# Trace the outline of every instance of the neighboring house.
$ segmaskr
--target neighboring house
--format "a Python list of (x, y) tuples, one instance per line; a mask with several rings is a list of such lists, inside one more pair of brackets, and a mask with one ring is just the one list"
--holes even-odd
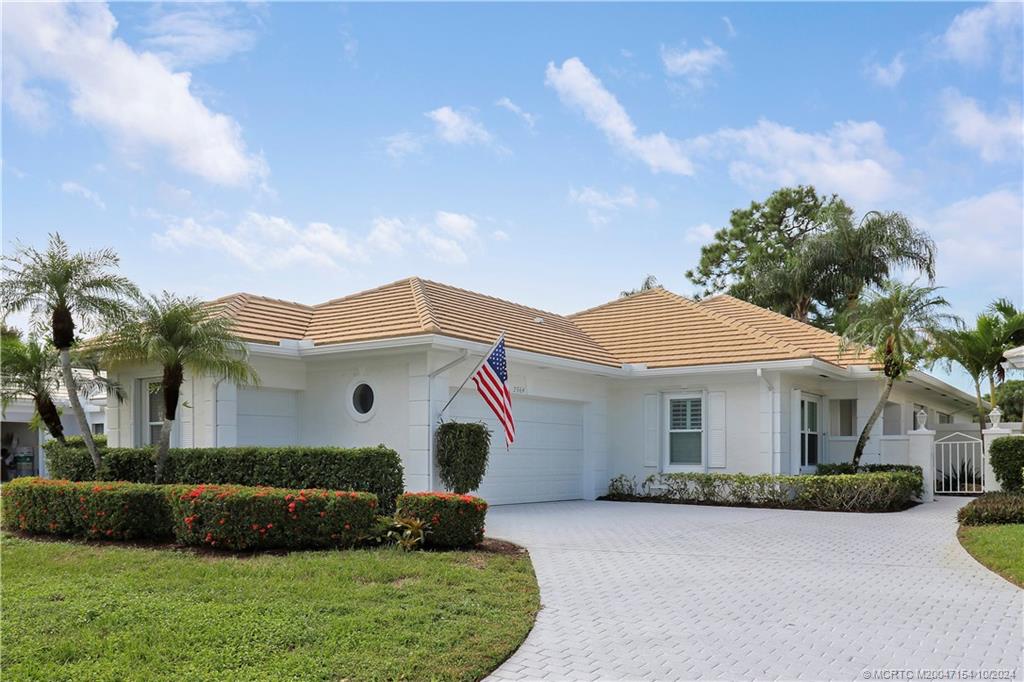
[[(479, 493), (494, 504), (593, 497), (603, 493), (611, 476), (623, 473), (641, 477), (658, 471), (811, 472), (818, 462), (846, 461), (883, 385), (868, 361), (851, 350), (840, 355), (838, 337), (730, 297), (717, 296), (698, 303), (657, 288), (566, 317), (415, 277), (314, 306), (243, 294), (219, 298), (210, 305), (235, 320), (261, 378), (260, 387), (239, 386), (205, 377), (187, 377), (172, 444), (176, 446), (282, 445), (295, 444), (352, 446), (385, 443), (402, 453), (409, 490), (439, 487), (431, 453), (431, 435), (440, 410), (499, 334), (505, 331), (518, 440), (507, 452), (495, 420), (469, 382), (443, 415), (444, 420), (484, 420), (495, 432), (487, 474)], [(868, 445), (865, 462), (907, 462), (907, 437), (923, 405), (931, 422), (970, 421), (971, 396), (921, 371), (897, 385)], [(128, 401), (107, 408), (107, 433), (111, 446), (145, 445), (156, 440), (160, 424), (159, 372), (156, 367), (108, 367), (128, 393)]]
[[(32, 468), (22, 473), (34, 475), (48, 475), (42, 444), (51, 438), (46, 429), (36, 430), (29, 426), (35, 414), (35, 407), (31, 398), (18, 398), (4, 409), (0, 423), (0, 444), (5, 451), (32, 456)], [(81, 402), (91, 429), (94, 434), (104, 434), (106, 416), (107, 396), (105, 391), (90, 396)], [(53, 399), (60, 413), (65, 436), (81, 435), (78, 422), (71, 408), (66, 391), (62, 386)]]
[(1007, 369), (1013, 369), (1024, 370), (1024, 346), (1020, 346), (1007, 351), (1004, 355), (1006, 361), (1003, 366)]

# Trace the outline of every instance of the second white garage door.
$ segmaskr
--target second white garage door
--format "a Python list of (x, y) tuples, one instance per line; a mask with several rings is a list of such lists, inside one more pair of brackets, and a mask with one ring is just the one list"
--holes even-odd
[(506, 451), (503, 432), (500, 425), (476, 392), (467, 387), (460, 393), (446, 413), (446, 419), (467, 422), (484, 421), (493, 433), (487, 471), (481, 489), (475, 492), (492, 504), (501, 504), (580, 499), (582, 495), (583, 445), (582, 404), (515, 396), (513, 400), (513, 410), (516, 423), (516, 441), (510, 450)]

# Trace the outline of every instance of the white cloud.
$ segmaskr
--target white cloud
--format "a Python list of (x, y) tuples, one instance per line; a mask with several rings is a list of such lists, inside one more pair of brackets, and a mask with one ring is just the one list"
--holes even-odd
[(1021, 71), (1021, 28), (1024, 9), (1019, 2), (993, 2), (982, 6), (965, 10), (956, 16), (940, 40), (940, 44), (945, 57), (969, 66), (980, 67), (988, 63), (994, 53), (1001, 58), (1004, 76), (1017, 76)]
[(510, 235), (505, 231), (500, 229), (492, 232), (491, 236), (494, 240), (499, 241), (507, 241), (510, 239)]
[(191, 91), (191, 74), (174, 72), (153, 53), (137, 51), (114, 35), (118, 23), (105, 4), (5, 4), (3, 25), (5, 100), (11, 91), (22, 94), (11, 109), (20, 115), (40, 115), (43, 100), (25, 101), (34, 92), (29, 84), (34, 79), (62, 81), (70, 93), (70, 108), (77, 117), (109, 133), (124, 148), (158, 148), (166, 153), (174, 165), (216, 184), (237, 186), (265, 180), (268, 172), (264, 159), (247, 151), (239, 124), (228, 116), (213, 112)]
[(64, 181), (61, 185), (61, 190), (66, 193), (72, 195), (77, 196), (91, 202), (99, 208), (105, 211), (106, 205), (96, 192), (76, 182), (70, 181)]
[(250, 211), (233, 227), (226, 229), (217, 225), (223, 217), (212, 215), (205, 218), (180, 218), (153, 213), (150, 217), (166, 224), (165, 230), (152, 236), (157, 247), (178, 251), (199, 249), (221, 254), (255, 271), (278, 270), (294, 266), (332, 269), (369, 263), (375, 256), (398, 257), (413, 251), (443, 263), (458, 264), (468, 262), (467, 248), (479, 245), (476, 221), (464, 214), (438, 211), (433, 221), (423, 224), (394, 217), (379, 216), (373, 220), (369, 230), (362, 237), (323, 222), (311, 222), (301, 228), (286, 218)]
[(571, 187), (569, 194), (570, 201), (585, 208), (588, 220), (595, 225), (607, 224), (621, 209), (636, 207), (639, 202), (639, 196), (633, 187), (622, 187), (618, 194), (603, 193), (591, 187), (584, 187), (581, 191)]
[(421, 153), (423, 148), (423, 143), (420, 137), (410, 132), (401, 132), (384, 138), (383, 139), (386, 153), (393, 158), (399, 160), (411, 155)]
[(1020, 159), (1024, 142), (1024, 123), (1019, 105), (1011, 103), (1003, 114), (984, 112), (977, 100), (961, 95), (955, 88), (949, 88), (944, 91), (942, 98), (943, 116), (952, 134), (961, 144), (978, 152), (982, 159), (989, 162), (1004, 160)]
[(588, 120), (605, 134), (611, 144), (626, 154), (647, 164), (652, 172), (665, 172), (690, 176), (693, 172), (692, 164), (683, 152), (680, 143), (661, 132), (650, 135), (638, 135), (636, 126), (620, 103), (578, 58), (574, 57), (564, 61), (561, 67), (549, 62), (546, 71), (546, 84), (554, 89), (566, 105), (580, 109)]
[(460, 240), (466, 241), (476, 239), (477, 222), (469, 216), (462, 214), (443, 211), (438, 211), (435, 216), (435, 224), (444, 232)]
[(661, 47), (661, 57), (666, 73), (670, 76), (684, 78), (691, 88), (700, 89), (709, 83), (713, 72), (717, 69), (723, 68), (727, 62), (727, 53), (713, 42), (706, 39), (703, 48), (684, 49)]
[(714, 237), (716, 230), (709, 223), (702, 223), (688, 229), (685, 234), (685, 241), (692, 244), (703, 245), (711, 241)]
[(339, 262), (358, 262), (366, 259), (361, 246), (354, 244), (345, 231), (334, 228), (328, 224), (315, 222), (301, 229), (285, 218), (250, 212), (230, 231), (201, 223), (192, 217), (175, 221), (162, 233), (153, 236), (157, 245), (175, 250), (197, 248), (221, 252), (254, 270), (280, 269), (295, 265), (337, 269)]
[(867, 75), (877, 84), (884, 87), (893, 88), (901, 82), (906, 70), (902, 53), (898, 53), (888, 64), (883, 64), (876, 62), (871, 62), (866, 69)]
[(735, 38), (737, 36), (737, 32), (731, 20), (728, 16), (722, 16), (721, 18), (726, 27), (726, 31), (731, 38)]
[(258, 36), (253, 15), (233, 5), (205, 3), (186, 5), (182, 4), (158, 5), (151, 10), (150, 20), (141, 30), (146, 37), (140, 42), (142, 46), (159, 57), (171, 69), (186, 68), (208, 63), (221, 62), (236, 54), (252, 48)]
[(756, 125), (740, 129), (724, 129), (692, 139), (687, 146), (695, 153), (703, 153), (728, 160), (730, 177), (739, 184), (758, 191), (781, 185), (812, 184), (822, 191), (838, 193), (855, 202), (870, 203), (893, 195), (900, 187), (891, 169), (901, 161), (899, 155), (888, 146), (883, 127), (873, 121), (862, 122), (848, 121), (835, 124), (831, 130), (821, 133), (806, 133), (762, 118)]
[(1024, 258), (1022, 243), (1024, 236), (1024, 202), (1019, 192), (1001, 188), (983, 195), (966, 198), (939, 209), (926, 219), (917, 222), (932, 233), (938, 248), (937, 279), (939, 284), (956, 287), (965, 294), (969, 292), (980, 298), (980, 305), (995, 295), (1016, 296), (1022, 289), (1022, 265)]
[(495, 105), (505, 109), (511, 112), (520, 118), (527, 126), (531, 131), (534, 129), (537, 118), (538, 117), (524, 110), (507, 97), (503, 97), (495, 102)]
[(441, 140), (453, 144), (489, 144), (492, 140), (492, 136), (483, 125), (476, 121), (470, 113), (457, 111), (448, 105), (425, 113), (427, 117), (434, 121), (436, 134)]

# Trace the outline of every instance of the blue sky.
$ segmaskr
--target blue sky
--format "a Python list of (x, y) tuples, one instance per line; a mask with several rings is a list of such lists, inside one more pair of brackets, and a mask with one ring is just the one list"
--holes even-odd
[(124, 271), (151, 292), (163, 289), (210, 298), (238, 290), (314, 303), (415, 274), (563, 313), (602, 303), (652, 273), (675, 292), (691, 293), (683, 273), (697, 262), (700, 245), (738, 208), (784, 184), (807, 183), (845, 197), (859, 211), (900, 209), (939, 243), (939, 280), (960, 315), (972, 316), (998, 295), (1024, 303), (1022, 240), (1021, 4), (517, 4), (3, 5), (3, 242), (42, 243), (48, 231), (58, 230), (78, 249), (113, 245), (122, 254)]

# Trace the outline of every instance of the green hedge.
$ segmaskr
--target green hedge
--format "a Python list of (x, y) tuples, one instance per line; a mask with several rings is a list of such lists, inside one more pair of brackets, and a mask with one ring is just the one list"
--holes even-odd
[(363, 492), (316, 490), (293, 490), (222, 485), (167, 486), (172, 513), (174, 534), (179, 543), (189, 545), (205, 545), (235, 550), (245, 550), (257, 548), (281, 548), (296, 549), (352, 546), (368, 535), (376, 520), (377, 500), (375, 495)]
[(1003, 437), (993, 440), (990, 447), (990, 463), (996, 478), (1004, 491), (1012, 492), (1024, 489), (1024, 446), (1024, 437)]
[(199, 485), (161, 485), (119, 482), (75, 482), (35, 478), (20, 478), (3, 485), (3, 528), (31, 533), (115, 540), (141, 539), (159, 541), (174, 538), (182, 545), (205, 545), (236, 550), (263, 548), (299, 549), (352, 546), (370, 534), (379, 505), (374, 494), (362, 492)]
[(832, 475), (790, 475), (706, 473), (668, 473), (649, 476), (639, 488), (629, 479), (618, 477), (609, 484), (609, 499), (648, 499), (654, 501), (701, 504), (750, 506), (827, 511), (870, 512), (893, 511), (907, 508), (922, 493), (923, 483), (920, 472), (904, 471)]
[(132, 539), (162, 539), (171, 537), (171, 516), (164, 489), (157, 485), (119, 482), (75, 482), (35, 478), (19, 478), (3, 485), (3, 524), (5, 528), (37, 533), (77, 537), (125, 540)]
[(423, 492), (421, 493), (406, 493), (398, 498), (396, 517), (401, 518), (413, 518), (427, 524), (429, 528), (426, 534), (426, 545), (445, 548), (468, 547), (481, 543), (484, 535), (487, 504), (483, 499), (473, 496), (439, 492)]
[(849, 462), (841, 463), (821, 463), (817, 465), (815, 473), (818, 475), (830, 475), (864, 473), (871, 473), (901, 471), (911, 472), (923, 477), (922, 467), (909, 465), (887, 464), (867, 464), (855, 467)]
[(958, 521), (964, 525), (1015, 524), (1024, 524), (1024, 494), (1005, 492), (990, 492), (977, 497), (958, 511)]
[[(320, 447), (243, 447), (171, 449), (163, 478), (164, 483), (202, 484), (226, 484), (248, 486), (266, 486), (291, 489), (310, 488), (365, 491), (377, 495), (383, 513), (393, 513), (395, 500), (404, 490), (402, 461), (397, 452), (380, 444), (376, 447), (352, 448)], [(102, 467), (97, 476), (85, 448), (64, 446), (55, 441), (45, 444), (49, 470), (54, 477), (76, 480), (92, 479), (149, 482), (154, 476), (155, 452), (153, 448), (108, 448), (101, 451)]]
[(491, 433), (484, 423), (444, 422), (436, 428), (435, 441), (439, 474), (441, 481), (446, 488), (460, 494), (464, 494), (479, 488), (486, 470), (490, 445)]

